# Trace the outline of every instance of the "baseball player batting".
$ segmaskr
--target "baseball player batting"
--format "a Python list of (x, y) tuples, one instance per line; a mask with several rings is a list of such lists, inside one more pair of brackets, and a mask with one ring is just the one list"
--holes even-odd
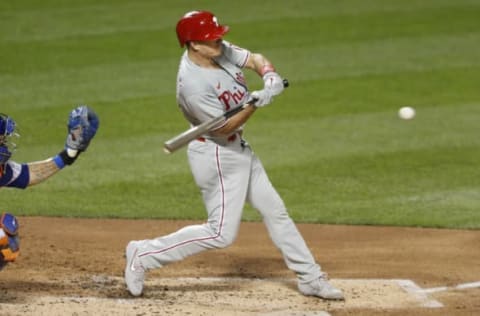
[[(99, 126), (99, 119), (93, 110), (88, 107), (83, 105), (78, 107), (71, 111), (67, 125), (68, 133), (64, 149), (57, 155), (51, 158), (45, 160), (22, 164), (15, 162), (10, 159), (16, 147), (14, 139), (20, 135), (16, 132), (16, 122), (9, 116), (4, 114), (0, 114), (0, 188), (7, 187), (24, 189), (28, 187), (42, 182), (53, 175), (66, 166), (73, 164), (80, 154), (87, 149), (92, 138), (94, 137)], [(20, 249), (18, 234), (19, 226), (17, 218), (12, 214), (5, 212), (0, 216), (0, 269), (10, 262), (15, 261), (19, 255)]]
[[(186, 119), (192, 127), (222, 115), (229, 110), (246, 104), (248, 100), (255, 99), (256, 103), (251, 103), (235, 114), (222, 120), (207, 133), (190, 142), (187, 148), (188, 161), (195, 181), (201, 192), (208, 217), (206, 224), (188, 226), (168, 235), (149, 240), (130, 241), (126, 247), (125, 281), (129, 292), (136, 297), (142, 294), (146, 271), (164, 266), (205, 250), (226, 247), (233, 243), (238, 232), (244, 206), (247, 202), (260, 212), (271, 238), (283, 255), (287, 267), (297, 274), (299, 291), (305, 295), (338, 300), (343, 298), (343, 292), (329, 283), (325, 274), (315, 260), (288, 213), (283, 201), (271, 183), (261, 162), (242, 135), (245, 124), (254, 113), (272, 103), (274, 97), (282, 93), (284, 86), (283, 80), (269, 60), (261, 54), (252, 52), (223, 40), (223, 36), (229, 31), (229, 27), (218, 23), (217, 19), (212, 13), (205, 11), (193, 11), (184, 15), (177, 23), (176, 30), (180, 46), (187, 47), (181, 59), (177, 79), (177, 101)], [(242, 69), (254, 70), (264, 81), (264, 89), (249, 93)]]

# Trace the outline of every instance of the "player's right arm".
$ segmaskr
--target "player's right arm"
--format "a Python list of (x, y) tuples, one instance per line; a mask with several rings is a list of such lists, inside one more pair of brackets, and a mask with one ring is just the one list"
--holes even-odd
[(225, 121), (225, 122), (221, 127), (210, 132), (211, 135), (216, 136), (220, 136), (229, 135), (233, 133), (246, 123), (256, 110), (256, 106), (247, 106), (245, 109), (237, 113)]

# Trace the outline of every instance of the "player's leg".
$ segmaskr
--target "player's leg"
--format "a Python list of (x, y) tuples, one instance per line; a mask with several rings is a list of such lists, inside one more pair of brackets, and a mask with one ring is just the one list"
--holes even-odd
[(212, 143), (200, 143), (195, 141), (189, 145), (188, 155), (193, 175), (202, 195), (208, 214), (208, 222), (202, 225), (193, 225), (185, 227), (169, 235), (150, 240), (132, 241), (127, 245), (126, 254), (125, 280), (130, 293), (135, 296), (142, 295), (145, 271), (163, 266), (208, 249), (226, 247), (233, 242), (238, 232), (249, 180), (250, 160), (242, 156), (239, 152), (217, 146)]
[(182, 259), (186, 257), (208, 249), (228, 247), (235, 239), (239, 228), (247, 190), (249, 178), (250, 161), (237, 152), (217, 146), (213, 143), (204, 143), (196, 142), (199, 144), (192, 144), (188, 150), (189, 161), (194, 179), (200, 190), (208, 215), (207, 223), (200, 225), (193, 225), (185, 227), (171, 234), (151, 240), (137, 241), (138, 253), (141, 263), (145, 269), (157, 268)]
[(343, 294), (328, 283), (325, 278), (325, 273), (322, 272), (320, 266), (315, 261), (303, 238), (297, 228), (287, 211), (283, 201), (269, 180), (263, 166), (258, 158), (255, 155), (253, 158), (250, 184), (247, 196), (247, 201), (262, 214), (264, 222), (271, 238), (274, 243), (281, 252), (288, 268), (296, 273), (299, 281), (299, 288), (302, 293), (306, 295), (313, 295), (331, 299), (339, 299), (343, 298)]
[(300, 279), (304, 281), (310, 281), (321, 276), (321, 271), (320, 266), (316, 263), (303, 238), (297, 229), (294, 223), (287, 212), (286, 208), (283, 201), (269, 180), (263, 166), (255, 155), (252, 167), (250, 183), (247, 200), (252, 206), (260, 212), (272, 240), (282, 253), (287, 265), (291, 270), (295, 271)]

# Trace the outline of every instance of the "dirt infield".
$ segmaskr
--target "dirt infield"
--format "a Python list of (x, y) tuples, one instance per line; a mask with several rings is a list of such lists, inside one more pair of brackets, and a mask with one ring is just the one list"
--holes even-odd
[(151, 238), (166, 234), (193, 222), (180, 221), (67, 219), (34, 217), (20, 217), (22, 253), (17, 262), (6, 267), (0, 274), (0, 315), (271, 315), (476, 315), (480, 314), (480, 231), (380, 227), (338, 226), (303, 224), (298, 226), (315, 256), (335, 284), (344, 290), (347, 299), (343, 302), (327, 302), (320, 299), (305, 297), (297, 293), (293, 273), (286, 268), (279, 252), (273, 245), (262, 223), (242, 223), (237, 241), (227, 249), (205, 252), (178, 263), (148, 273), (144, 295), (139, 298), (130, 298), (123, 284), (124, 248), (129, 240)]

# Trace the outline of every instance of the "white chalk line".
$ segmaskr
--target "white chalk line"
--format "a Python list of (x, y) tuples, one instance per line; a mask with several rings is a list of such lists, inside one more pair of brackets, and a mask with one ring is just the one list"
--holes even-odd
[(443, 304), (436, 300), (428, 298), (428, 294), (430, 294), (455, 290), (463, 290), (476, 288), (480, 288), (480, 281), (467, 283), (459, 284), (455, 286), (445, 286), (430, 288), (423, 289), (410, 280), (398, 280), (399, 285), (405, 290), (418, 298), (418, 299), (423, 302), (421, 306), (433, 308), (443, 307)]
[(455, 286), (445, 286), (430, 288), (424, 289), (420, 289), (421, 292), (431, 294), (429, 293), (434, 293), (446, 291), (457, 290), (464, 290), (476, 288), (480, 288), (480, 281), (476, 282), (474, 282), (459, 284)]
[(405, 291), (413, 296), (420, 302), (423, 307), (430, 308), (440, 308), (444, 306), (441, 302), (437, 301), (438, 300), (430, 299), (427, 294), (427, 293), (422, 292), (422, 288), (420, 288), (417, 284), (410, 280), (397, 280), (397, 282)]

